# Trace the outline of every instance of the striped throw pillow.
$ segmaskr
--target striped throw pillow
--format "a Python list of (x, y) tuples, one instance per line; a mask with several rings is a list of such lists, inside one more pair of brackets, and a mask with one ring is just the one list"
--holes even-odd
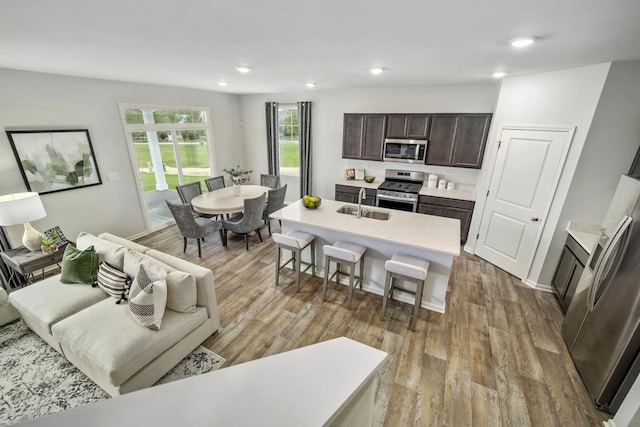
[(149, 278), (142, 265), (141, 265), (131, 287), (129, 306), (130, 311), (134, 319), (141, 325), (155, 331), (159, 330), (161, 325), (166, 306), (167, 296), (167, 285), (165, 279), (153, 281)]
[(99, 267), (97, 278), (97, 283), (98, 287), (111, 296), (117, 299), (116, 304), (120, 304), (122, 301), (126, 301), (130, 289), (131, 283), (130, 277), (125, 273), (117, 269), (103, 260)]

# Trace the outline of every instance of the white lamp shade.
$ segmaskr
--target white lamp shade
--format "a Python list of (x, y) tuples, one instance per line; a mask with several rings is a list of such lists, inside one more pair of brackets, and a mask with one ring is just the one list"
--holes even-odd
[(5, 226), (22, 224), (40, 219), (47, 215), (38, 193), (32, 192), (26, 192), (0, 196), (0, 225)]

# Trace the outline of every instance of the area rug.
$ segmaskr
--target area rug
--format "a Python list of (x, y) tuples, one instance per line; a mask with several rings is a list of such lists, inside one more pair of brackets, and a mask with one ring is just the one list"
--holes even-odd
[[(86, 376), (27, 327), (21, 320), (0, 328), (0, 425), (8, 425), (110, 398), (108, 394), (101, 389)], [(226, 360), (209, 350), (200, 346), (186, 357), (162, 378), (155, 385), (213, 371), (221, 367)]]

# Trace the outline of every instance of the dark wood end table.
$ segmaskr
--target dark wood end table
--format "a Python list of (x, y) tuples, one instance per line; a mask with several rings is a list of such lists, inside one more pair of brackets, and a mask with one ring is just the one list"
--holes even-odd
[(0, 256), (11, 272), (8, 282), (10, 286), (16, 273), (19, 273), (26, 278), (26, 284), (30, 284), (34, 278), (34, 273), (40, 269), (42, 272), (42, 279), (44, 279), (44, 268), (55, 264), (59, 264), (62, 260), (66, 245), (58, 248), (56, 252), (49, 254), (44, 253), (41, 251), (31, 251), (25, 247), (21, 247), (10, 249), (0, 252)]

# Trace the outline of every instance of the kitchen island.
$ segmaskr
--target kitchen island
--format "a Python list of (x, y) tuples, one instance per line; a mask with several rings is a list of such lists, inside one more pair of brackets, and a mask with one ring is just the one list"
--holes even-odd
[[(460, 220), (435, 216), (365, 206), (362, 209), (387, 212), (391, 215), (387, 221), (338, 213), (339, 207), (357, 205), (329, 200), (323, 200), (321, 206), (314, 210), (305, 208), (300, 200), (272, 214), (270, 218), (282, 221), (282, 231), (299, 230), (315, 235), (317, 274), (322, 277), (324, 273), (324, 256), (321, 245), (335, 243), (338, 239), (366, 246), (363, 290), (381, 295), (383, 294), (385, 277), (384, 263), (395, 253), (401, 253), (429, 260), (430, 265), (423, 296), (421, 306), (431, 310), (443, 313), (445, 309), (445, 299), (453, 258), (460, 254)], [(394, 298), (413, 304), (413, 296), (402, 292), (396, 292)], [(415, 285), (408, 283), (403, 285), (410, 289), (415, 289)], [(308, 261), (309, 255), (306, 250), (302, 258)], [(343, 278), (345, 285), (348, 278)]]

